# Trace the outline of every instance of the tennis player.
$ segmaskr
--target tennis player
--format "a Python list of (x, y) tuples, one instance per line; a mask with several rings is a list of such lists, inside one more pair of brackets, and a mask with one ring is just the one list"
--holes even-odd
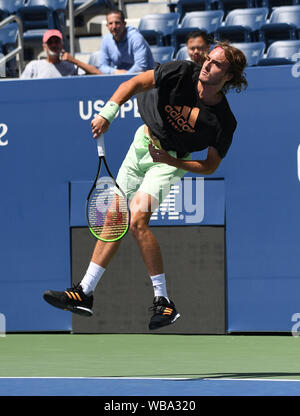
[[(155, 65), (154, 69), (140, 74), (121, 84), (101, 111), (91, 122), (94, 139), (108, 130), (121, 105), (137, 93), (139, 109), (144, 124), (138, 128), (133, 141), (118, 173), (117, 182), (130, 201), (131, 221), (130, 229), (138, 244), (154, 289), (153, 312), (149, 325), (151, 330), (171, 324), (180, 316), (174, 304), (168, 297), (162, 257), (159, 244), (148, 226), (151, 215), (170, 191), (170, 185), (181, 179), (187, 171), (202, 175), (208, 175), (215, 172), (230, 147), (237, 123), (225, 96), (228, 90), (232, 88), (239, 92), (248, 85), (244, 75), (246, 59), (242, 52), (229, 44), (224, 42), (216, 45), (206, 58), (202, 67), (191, 61), (178, 61)], [(120, 245), (120, 240), (114, 242), (97, 241), (87, 272), (79, 284), (63, 292), (51, 291), (45, 292), (44, 299), (54, 306), (86, 316), (92, 315), (93, 293), (98, 283)], [(191, 153), (208, 148), (205, 160), (191, 160)]]

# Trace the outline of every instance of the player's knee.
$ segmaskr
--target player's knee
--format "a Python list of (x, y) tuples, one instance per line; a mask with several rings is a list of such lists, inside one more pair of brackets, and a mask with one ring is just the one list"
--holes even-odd
[(147, 222), (143, 219), (132, 219), (131, 222), (130, 227), (130, 231), (134, 238), (138, 239), (143, 237), (143, 234), (147, 231), (148, 227), (148, 226)]

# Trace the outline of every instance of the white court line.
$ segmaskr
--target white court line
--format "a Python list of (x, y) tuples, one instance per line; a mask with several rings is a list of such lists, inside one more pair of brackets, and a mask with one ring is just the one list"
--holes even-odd
[(106, 379), (113, 380), (111, 379), (120, 380), (153, 380), (193, 380), (195, 379), (185, 378), (170, 378), (148, 377), (45, 377), (47, 376), (37, 377), (32, 376), (26, 377), (16, 377), (8, 376), (10, 377), (0, 376), (0, 380), (3, 379), (72, 379), (76, 379), (97, 380), (108, 380)]
[(76, 379), (83, 380), (188, 380), (193, 381), (197, 380), (206, 381), (266, 381), (289, 382), (300, 382), (300, 379), (271, 379), (249, 378), (241, 378), (243, 379), (235, 378), (173, 378), (167, 377), (169, 378), (159, 377), (48, 377), (44, 376), (40, 377), (29, 376), (21, 377), (16, 377), (8, 376), (10, 377), (0, 376), (0, 380), (3, 379), (60, 379), (65, 380), (63, 379), (78, 380)]

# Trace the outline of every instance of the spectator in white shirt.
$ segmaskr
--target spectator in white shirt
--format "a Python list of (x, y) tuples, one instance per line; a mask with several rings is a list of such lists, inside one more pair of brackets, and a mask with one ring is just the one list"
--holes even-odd
[(55, 29), (51, 29), (46, 31), (43, 36), (43, 48), (47, 55), (46, 59), (34, 60), (28, 63), (20, 77), (22, 79), (47, 78), (56, 78), (66, 76), (83, 75), (88, 74), (97, 75), (101, 74), (100, 70), (95, 66), (82, 62), (63, 50), (63, 37), (61, 32)]

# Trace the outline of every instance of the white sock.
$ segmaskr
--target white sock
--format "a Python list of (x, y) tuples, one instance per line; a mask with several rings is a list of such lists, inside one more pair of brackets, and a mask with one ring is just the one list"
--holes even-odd
[(84, 277), (80, 283), (84, 293), (87, 295), (93, 292), (95, 289), (101, 277), (105, 270), (105, 269), (95, 263), (92, 262), (91, 261)]
[(170, 302), (167, 294), (165, 277), (165, 273), (157, 275), (153, 276), (150, 276), (150, 279), (151, 278), (154, 291), (154, 296), (162, 296), (164, 297)]

